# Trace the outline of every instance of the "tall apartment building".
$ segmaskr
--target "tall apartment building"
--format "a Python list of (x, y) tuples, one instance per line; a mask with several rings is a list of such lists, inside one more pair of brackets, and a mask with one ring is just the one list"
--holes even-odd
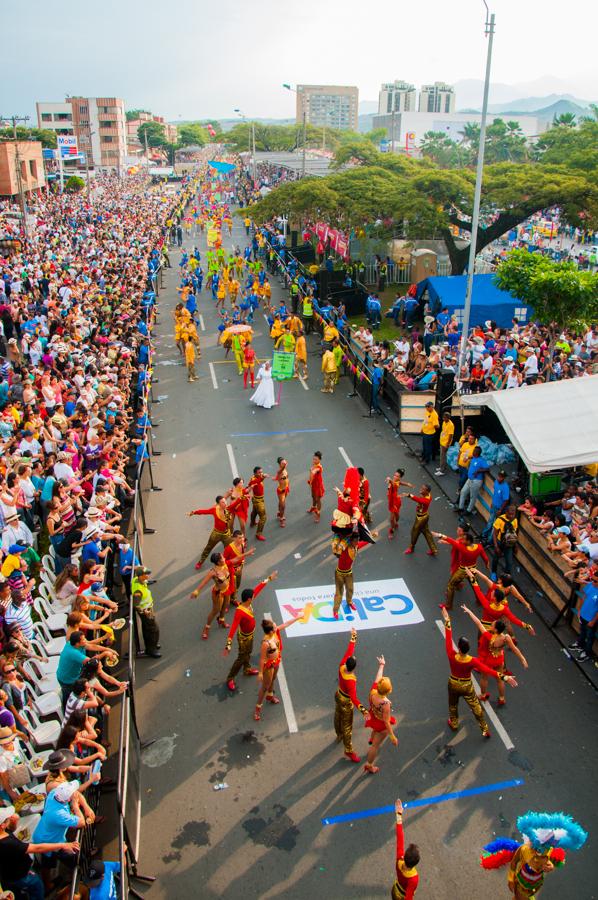
[(59, 133), (76, 135), (79, 151), (86, 153), (90, 166), (106, 169), (118, 169), (124, 165), (127, 150), (126, 139), (126, 124), (124, 100), (112, 97), (93, 98), (81, 97), (67, 97), (65, 103), (37, 103), (38, 127), (43, 128), (51, 128)]
[(0, 197), (13, 197), (18, 194), (21, 186), (26, 197), (43, 189), (46, 184), (41, 142), (35, 141), (7, 141), (0, 141)]
[(358, 113), (359, 93), (356, 86), (297, 85), (296, 102), (296, 123), (302, 123), (305, 115), (305, 122), (320, 127), (327, 127), (342, 130), (349, 130), (358, 131)]
[(419, 105), (419, 112), (426, 112), (448, 114), (455, 112), (455, 94), (453, 86), (442, 82), (435, 82), (434, 84), (426, 85), (422, 85), (420, 90)]
[(379, 94), (379, 101), (378, 114), (383, 115), (401, 112), (407, 112), (416, 110), (416, 90), (415, 86), (407, 82), (400, 80), (395, 80), (394, 82), (382, 84)]

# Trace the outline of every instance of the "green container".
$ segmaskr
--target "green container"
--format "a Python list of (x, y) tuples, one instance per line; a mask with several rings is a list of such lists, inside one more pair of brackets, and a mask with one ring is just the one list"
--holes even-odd
[(529, 492), (532, 497), (544, 497), (550, 494), (560, 492), (562, 487), (562, 477), (560, 474), (548, 473), (530, 473), (529, 488)]

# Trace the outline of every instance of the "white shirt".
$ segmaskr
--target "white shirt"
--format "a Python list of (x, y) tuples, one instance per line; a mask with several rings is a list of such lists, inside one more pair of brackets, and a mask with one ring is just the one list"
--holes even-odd
[(54, 466), (54, 477), (58, 480), (65, 477), (69, 481), (74, 478), (74, 472), (71, 466), (66, 463), (62, 462), (57, 462)]
[(537, 374), (538, 372), (538, 360), (535, 352), (528, 355), (523, 365), (524, 371), (526, 377)]

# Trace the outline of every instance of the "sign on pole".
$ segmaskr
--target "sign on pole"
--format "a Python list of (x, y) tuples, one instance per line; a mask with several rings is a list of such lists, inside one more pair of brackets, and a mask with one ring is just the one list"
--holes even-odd
[(78, 154), (78, 150), (77, 137), (74, 135), (57, 135), (57, 145), (60, 152), (61, 156), (66, 157), (72, 156)]
[(295, 352), (276, 351), (276, 349), (273, 354), (272, 373), (273, 379), (279, 381), (292, 379), (294, 374)]

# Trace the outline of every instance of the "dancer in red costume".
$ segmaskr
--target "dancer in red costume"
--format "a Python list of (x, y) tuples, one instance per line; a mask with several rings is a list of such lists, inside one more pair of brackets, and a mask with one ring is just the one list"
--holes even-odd
[(212, 608), (209, 614), (201, 636), (203, 640), (208, 640), (211, 623), (216, 616), (219, 625), (224, 628), (229, 626), (225, 619), (225, 615), (228, 608), (229, 598), (230, 572), (222, 553), (213, 553), (210, 558), (213, 566), (206, 574), (198, 586), (191, 594), (191, 598), (197, 598), (203, 588), (212, 580)]
[[(505, 660), (504, 651), (506, 646), (516, 655), (525, 669), (529, 667), (526, 659), (516, 646), (510, 635), (506, 633), (506, 625), (502, 619), (494, 621), (489, 631), (479, 618), (464, 604), (460, 607), (472, 620), (480, 633), (478, 648), (478, 656), (481, 661), (497, 672), (504, 674), (505, 670)], [(483, 672), (480, 676), (480, 693), (477, 698), (482, 701), (486, 701), (491, 697), (487, 691), (488, 683), (488, 676)], [(498, 680), (498, 705), (502, 706), (506, 704), (504, 681)]]
[(237, 501), (235, 510), (235, 514), (242, 532), (245, 537), (246, 525), (249, 512), (249, 500), (250, 492), (245, 486), (242, 478), (238, 477), (233, 480), (233, 487), (231, 491), (231, 497), (233, 502)]
[(354, 673), (357, 663), (354, 653), (357, 639), (357, 631), (353, 628), (351, 632), (351, 638), (346, 651), (339, 666), (338, 675), (338, 689), (335, 695), (335, 707), (334, 724), (337, 742), (343, 741), (344, 747), (344, 755), (353, 762), (358, 763), (362, 760), (353, 750), (352, 739), (353, 717), (353, 707), (357, 708), (363, 715), (367, 717), (367, 710), (359, 700), (356, 691), (357, 679)]
[(286, 500), (290, 490), (290, 482), (288, 474), (287, 463), (286, 459), (282, 457), (278, 457), (277, 461), (278, 465), (278, 469), (276, 473), (273, 477), (277, 484), (276, 490), (278, 502), (278, 509), (277, 516), (281, 528), (286, 526)]
[(387, 477), (386, 480), (388, 486), (387, 493), (388, 507), (390, 519), (390, 525), (388, 533), (389, 540), (393, 538), (398, 528), (402, 499), (400, 491), (401, 486), (414, 487), (411, 483), (402, 480), (404, 473), (404, 469), (398, 468), (392, 477)]
[(259, 675), (259, 669), (251, 667), (250, 660), (253, 647), (253, 642), (255, 627), (255, 616), (252, 604), (268, 583), (276, 579), (278, 573), (274, 570), (265, 580), (261, 582), (253, 589), (244, 589), (241, 596), (241, 601), (236, 610), (231, 627), (228, 634), (224, 652), (225, 656), (229, 654), (232, 647), (232, 641), (236, 631), (238, 646), (238, 654), (227, 676), (227, 686), (230, 691), (236, 691), (235, 677), (242, 667), (245, 676)]
[(302, 611), (294, 617), (279, 626), (269, 619), (263, 619), (261, 624), (264, 634), (260, 652), (259, 671), (260, 688), (258, 694), (258, 701), (255, 708), (254, 717), (256, 721), (260, 721), (264, 697), (268, 703), (277, 704), (281, 701), (274, 695), (274, 684), (282, 659), (282, 653), (283, 645), (281, 632), (288, 627), (303, 618), (304, 613)]
[(247, 341), (244, 346), (243, 351), (243, 379), (244, 389), (247, 389), (248, 375), (250, 378), (251, 388), (255, 388), (254, 379), (254, 374), (256, 355), (251, 343)]
[(410, 844), (404, 849), (403, 812), (403, 806), (401, 800), (397, 799), (395, 803), (396, 827), (396, 878), (392, 888), (391, 895), (392, 900), (413, 900), (419, 883), (419, 877), (416, 867), (420, 860), (419, 848), (414, 844)]
[(233, 606), (237, 606), (236, 597), (237, 592), (240, 588), (243, 568), (246, 559), (255, 554), (255, 548), (247, 549), (247, 541), (241, 530), (237, 529), (233, 532), (233, 540), (224, 548), (223, 555), (229, 569), (230, 576), (229, 595), (230, 602)]
[(469, 654), (470, 644), (466, 637), (460, 637), (458, 641), (458, 649), (454, 650), (452, 635), (451, 621), (447, 609), (442, 605), (441, 611), (445, 626), (445, 646), (450, 668), (450, 675), (448, 683), (449, 716), (448, 725), (453, 731), (457, 731), (459, 727), (458, 707), (459, 699), (463, 698), (470, 708), (477, 721), (484, 738), (490, 738), (491, 734), (480, 703), (475, 693), (471, 677), (474, 670), (507, 683), (513, 687), (517, 687), (517, 682), (513, 677), (499, 673), (485, 664), (479, 659)]
[(365, 475), (363, 467), (358, 467), (357, 471), (359, 475), (359, 507), (366, 525), (371, 525), (371, 516), (369, 512), (369, 508), (371, 500), (369, 480)]
[(493, 622), (505, 618), (510, 622), (526, 630), (534, 637), (536, 632), (531, 624), (525, 623), (512, 613), (503, 591), (496, 589), (491, 593), (489, 597), (485, 595), (477, 583), (471, 570), (467, 570), (467, 576), (470, 582), (476, 597), (483, 609), (482, 623), (487, 630), (491, 628)]
[(227, 500), (231, 493), (230, 490), (225, 496), (219, 495), (215, 498), (215, 505), (209, 508), (194, 510), (188, 513), (189, 517), (200, 515), (212, 515), (214, 520), (214, 525), (200, 558), (194, 567), (199, 570), (210, 553), (221, 541), (225, 548), (232, 540), (232, 533), (231, 529), (234, 516), (241, 501), (235, 500), (227, 504)]
[(446, 608), (451, 611), (453, 604), (455, 591), (459, 589), (467, 577), (467, 569), (476, 565), (478, 559), (481, 558), (487, 568), (489, 568), (489, 560), (483, 545), (475, 542), (470, 531), (465, 530), (456, 538), (452, 538), (442, 533), (432, 532), (433, 536), (438, 538), (441, 542), (449, 545), (457, 560), (456, 568), (451, 568), (451, 573), (446, 590)]
[(398, 746), (398, 740), (392, 728), (396, 721), (395, 717), (391, 715), (392, 709), (389, 696), (392, 691), (392, 684), (389, 678), (384, 676), (385, 658), (381, 656), (377, 658), (379, 666), (375, 680), (370, 691), (369, 700), (369, 712), (365, 722), (365, 727), (372, 729), (370, 740), (371, 745), (367, 755), (367, 761), (363, 770), (373, 775), (379, 772), (379, 767), (374, 764), (381, 746), (385, 739), (389, 737), (394, 746)]
[(432, 499), (430, 484), (423, 484), (420, 489), (420, 495), (415, 495), (410, 493), (406, 495), (416, 503), (416, 510), (414, 523), (411, 530), (410, 545), (404, 552), (407, 555), (412, 554), (420, 535), (423, 534), (428, 544), (429, 548), (427, 552), (429, 556), (436, 556), (438, 551), (429, 527), (429, 509)]
[(314, 518), (316, 522), (320, 522), (321, 506), (321, 502), (325, 492), (323, 477), (322, 455), (321, 451), (316, 451), (313, 456), (310, 470), (307, 482), (311, 490), (312, 504), (310, 508), (307, 512), (314, 514)]

